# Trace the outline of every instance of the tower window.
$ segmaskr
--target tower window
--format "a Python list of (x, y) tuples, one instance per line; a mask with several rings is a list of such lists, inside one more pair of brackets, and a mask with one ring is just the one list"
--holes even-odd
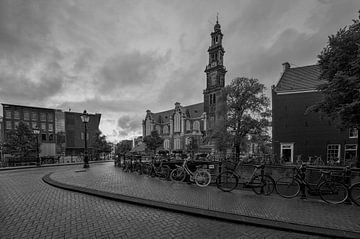
[(216, 96), (217, 95), (213, 94), (213, 103), (216, 104)]

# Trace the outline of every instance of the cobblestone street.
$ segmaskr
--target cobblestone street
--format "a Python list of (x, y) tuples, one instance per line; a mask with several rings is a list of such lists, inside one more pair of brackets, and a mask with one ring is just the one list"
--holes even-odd
[[(59, 189), (46, 184), (40, 179), (49, 172), (55, 172), (62, 176), (69, 172), (73, 172), (82, 166), (73, 166), (55, 167), (9, 171), (0, 171), (0, 223), (0, 238), (310, 238), (309, 235), (293, 233), (247, 225), (243, 225), (197, 217), (150, 208), (123, 203)], [(114, 166), (107, 164), (92, 165), (92, 169), (99, 169)]]

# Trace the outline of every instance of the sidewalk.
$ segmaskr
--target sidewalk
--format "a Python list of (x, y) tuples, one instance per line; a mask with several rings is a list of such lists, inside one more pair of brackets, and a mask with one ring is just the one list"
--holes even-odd
[(201, 188), (194, 185), (165, 181), (155, 178), (124, 172), (119, 168), (115, 167), (114, 163), (92, 164), (89, 169), (83, 170), (79, 165), (79, 170), (73, 170), (44, 176), (44, 181), (58, 187), (108, 198), (176, 211), (236, 222), (252, 224), (281, 229), (335, 237), (360, 238), (360, 207), (345, 205), (330, 205), (319, 201), (295, 199), (284, 199), (275, 194), (270, 196), (260, 196), (248, 191), (234, 191), (230, 193), (223, 192), (214, 187)]

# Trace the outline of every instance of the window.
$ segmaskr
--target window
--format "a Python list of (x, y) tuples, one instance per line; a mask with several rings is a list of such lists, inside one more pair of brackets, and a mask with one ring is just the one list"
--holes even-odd
[(46, 124), (45, 123), (41, 123), (41, 130), (46, 131)]
[(165, 125), (163, 129), (163, 133), (166, 134), (168, 134), (169, 133), (169, 129), (167, 125)]
[(333, 160), (337, 162), (340, 160), (340, 145), (338, 144), (329, 144), (327, 147), (327, 161)]
[(293, 162), (293, 161), (294, 143), (280, 143), (280, 156), (284, 163), (288, 163)]
[(53, 141), (54, 139), (54, 135), (53, 134), (49, 134), (49, 141)]
[(164, 142), (164, 149), (166, 149), (166, 150), (170, 148), (170, 143), (169, 139), (165, 139)]
[(46, 121), (46, 114), (44, 113), (40, 113), (40, 121), (44, 121), (42, 122)]
[(356, 159), (357, 145), (355, 144), (346, 144), (345, 147), (345, 160), (352, 160)]
[(191, 143), (191, 138), (187, 137), (185, 139), (185, 144), (188, 145)]
[(18, 111), (14, 111), (14, 119), (15, 119), (19, 120), (20, 118), (20, 112)]
[(54, 115), (50, 113), (47, 114), (48, 120), (48, 122), (53, 122), (54, 120)]
[(37, 121), (38, 120), (38, 116), (36, 112), (32, 112), (32, 121)]
[(6, 121), (6, 129), (11, 130), (12, 128), (12, 122), (10, 121)]
[(175, 138), (174, 141), (174, 148), (175, 150), (180, 149), (181, 149), (180, 140), (179, 138)]
[(358, 138), (358, 130), (356, 128), (353, 128), (349, 129), (349, 138)]
[(48, 124), (48, 131), (52, 132), (53, 130), (53, 124)]
[(28, 126), (26, 127), (30, 127), (30, 123), (28, 122), (22, 122), (26, 125)]
[(187, 120), (186, 123), (186, 131), (190, 131), (191, 129), (191, 125), (189, 120)]
[(34, 130), (37, 126), (37, 123), (36, 122), (32, 122), (32, 127)]
[(195, 121), (193, 124), (193, 130), (199, 132), (200, 130), (200, 125), (199, 121)]
[(213, 104), (216, 104), (216, 96), (217, 95), (213, 94)]
[(46, 134), (42, 134), (42, 141), (46, 141), (47, 139)]
[[(81, 140), (84, 140), (84, 132), (81, 132)], [(87, 133), (87, 140), (89, 140), (89, 133)]]
[(30, 113), (26, 111), (24, 111), (24, 120), (30, 120)]
[(160, 136), (161, 133), (161, 127), (158, 125), (156, 125), (156, 130)]
[(6, 110), (5, 113), (5, 118), (10, 119), (11, 119), (11, 111), (10, 110)]
[(180, 132), (180, 113), (176, 112), (178, 113), (175, 113), (174, 118), (174, 132)]
[(145, 125), (146, 126), (145, 129), (145, 135), (147, 136), (151, 134), (151, 124), (149, 119), (147, 119)]
[(14, 128), (16, 129), (19, 125), (19, 121), (15, 121), (14, 124)]

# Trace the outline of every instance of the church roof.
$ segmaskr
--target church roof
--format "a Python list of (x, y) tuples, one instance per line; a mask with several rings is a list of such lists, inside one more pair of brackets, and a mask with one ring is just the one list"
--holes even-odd
[(289, 68), (285, 70), (278, 83), (275, 88), (276, 93), (277, 92), (302, 91), (311, 90), (316, 90), (319, 85), (320, 85), (326, 82), (319, 79), (321, 73), (319, 65), (308, 65), (310, 66), (297, 67), (293, 68)]
[[(183, 106), (182, 108), (187, 118), (195, 118), (199, 117), (203, 114), (204, 110), (204, 104), (202, 103), (192, 104), (194, 105)], [(170, 119), (170, 116), (174, 113), (174, 109), (172, 109), (170, 110), (164, 111), (156, 113), (153, 114), (154, 121), (158, 123), (168, 123)]]

